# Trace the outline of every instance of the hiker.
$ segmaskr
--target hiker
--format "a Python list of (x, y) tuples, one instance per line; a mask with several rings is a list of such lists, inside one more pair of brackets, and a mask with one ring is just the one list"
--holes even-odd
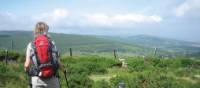
[(27, 45), (26, 55), (26, 59), (24, 65), (24, 70), (27, 72), (30, 77), (30, 87), (33, 88), (60, 88), (59, 81), (57, 74), (57, 69), (60, 68), (65, 74), (66, 72), (64, 65), (61, 64), (58, 58), (59, 57), (57, 49), (55, 45), (54, 41), (52, 41), (48, 33), (49, 27), (46, 23), (42, 22), (38, 22), (35, 27), (34, 32), (34, 40)]

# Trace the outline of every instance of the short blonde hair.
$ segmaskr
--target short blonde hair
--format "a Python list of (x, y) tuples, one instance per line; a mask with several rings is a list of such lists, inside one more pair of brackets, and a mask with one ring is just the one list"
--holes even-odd
[(38, 22), (35, 27), (34, 32), (35, 37), (39, 36), (40, 35), (48, 35), (49, 26), (44, 22)]

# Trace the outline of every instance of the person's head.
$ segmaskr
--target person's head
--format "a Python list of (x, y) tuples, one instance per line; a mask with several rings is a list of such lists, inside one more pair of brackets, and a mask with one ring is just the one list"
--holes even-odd
[(44, 22), (38, 22), (35, 27), (34, 32), (35, 37), (39, 36), (40, 35), (48, 35), (49, 26)]

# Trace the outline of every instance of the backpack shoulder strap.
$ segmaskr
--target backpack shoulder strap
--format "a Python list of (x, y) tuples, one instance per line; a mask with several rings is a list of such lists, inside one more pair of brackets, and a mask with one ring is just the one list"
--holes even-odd
[(36, 49), (34, 42), (31, 42), (31, 46), (32, 50), (31, 49), (32, 53), (31, 57), (33, 64), (34, 64), (36, 68), (38, 68), (40, 64), (39, 59), (37, 54)]

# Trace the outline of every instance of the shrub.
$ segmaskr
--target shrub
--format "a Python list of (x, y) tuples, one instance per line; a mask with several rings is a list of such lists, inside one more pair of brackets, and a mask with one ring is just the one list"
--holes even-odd
[(91, 87), (94, 88), (111, 88), (111, 87), (108, 82), (105, 81), (105, 80), (102, 80), (94, 82), (93, 86)]
[(72, 73), (81, 73), (79, 74), (83, 73), (88, 74), (88, 75), (93, 73), (97, 74), (96, 73), (100, 74), (102, 73), (106, 73), (107, 71), (106, 69), (110, 67), (114, 64), (118, 63), (119, 62), (113, 59), (106, 58), (95, 56), (96, 57), (92, 56), (84, 56), (86, 57), (81, 57), (69, 58), (71, 57), (64, 58), (63, 57), (62, 62), (65, 62), (65, 66), (67, 63), (69, 71)]
[[(25, 75), (24, 71), (23, 73), (23, 68), (22, 66), (24, 65), (20, 64), (12, 63), (12, 64), (10, 63), (6, 65), (2, 63), (0, 65), (0, 79), (1, 77), (0, 83), (3, 83), (3, 86), (5, 86), (5, 88), (12, 88), (14, 86), (17, 88), (26, 88), (27, 86), (27, 78), (26, 80), (27, 75)], [(15, 81), (18, 80), (20, 81)]]
[(69, 77), (69, 84), (70, 88), (91, 88), (92, 87), (93, 81), (88, 78), (87, 75), (83, 74), (71, 74)]
[(182, 67), (192, 67), (192, 66), (194, 62), (192, 59), (184, 58), (182, 59), (180, 59)]
[(117, 87), (119, 83), (119, 82), (123, 81), (125, 83), (126, 87), (127, 88), (198, 88), (199, 84), (197, 83), (194, 84), (188, 81), (184, 80), (180, 80), (170, 76), (168, 76), (164, 74), (159, 74), (155, 72), (148, 71), (146, 72), (141, 72), (136, 75), (135, 74), (133, 75), (126, 75), (122, 74), (115, 77), (111, 79), (112, 87), (113, 88), (117, 88)]
[(130, 72), (137, 71), (141, 71), (145, 70), (145, 68), (144, 59), (129, 59), (127, 60), (128, 64), (128, 67), (130, 71)]
[[(14, 51), (8, 51), (8, 58), (7, 56), (8, 60), (13, 60), (17, 61), (18, 57), (19, 59), (20, 54), (18, 52)], [(1, 61), (5, 59), (6, 53), (5, 51), (1, 50), (0, 53), (0, 59)]]

